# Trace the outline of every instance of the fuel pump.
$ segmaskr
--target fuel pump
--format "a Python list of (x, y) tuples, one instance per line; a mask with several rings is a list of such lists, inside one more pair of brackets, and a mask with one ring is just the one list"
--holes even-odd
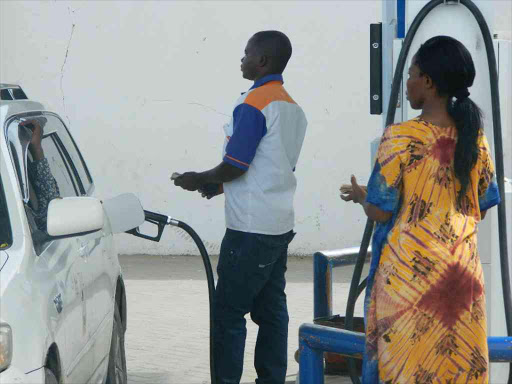
[[(510, 268), (511, 258), (508, 249), (507, 217), (506, 204), (510, 204), (511, 188), (509, 183), (505, 189), (506, 180), (505, 176), (502, 125), (502, 121), (500, 108), (498, 67), (493, 36), (481, 11), (472, 0), (459, 0), (455, 1), (439, 0), (407, 2), (407, 0), (383, 1), (384, 25), (371, 27), (371, 56), (373, 65), (371, 69), (371, 86), (370, 105), (372, 114), (381, 114), (384, 105), (387, 109), (385, 126), (393, 124), (396, 119), (405, 120), (409, 118), (403, 96), (403, 81), (404, 71), (410, 49), (419, 30), (423, 36), (428, 35), (422, 23), (437, 27), (432, 35), (440, 35), (440, 12), (452, 12), (449, 27), (454, 33), (469, 26), (468, 20), (462, 17), (454, 18), (453, 13), (457, 7), (467, 10), (475, 21), (485, 50), (488, 67), (491, 98), (490, 111), (492, 115), (496, 176), (499, 190), (502, 200), (498, 207), (497, 213), (499, 253), (499, 261), (489, 262), (491, 268), (487, 268), (486, 280), (500, 274), (501, 280), (501, 292), (493, 293), (494, 297), (488, 298), (488, 302), (496, 302), (490, 299), (499, 296), (503, 299), (505, 324), (497, 327), (499, 332), (506, 332), (508, 336), (512, 336), (512, 308)], [(366, 285), (366, 280), (361, 281), (361, 275), (373, 229), (373, 222), (367, 221), (348, 297), (345, 322), (347, 330), (352, 330), (355, 302)], [(415, 16), (407, 31), (406, 12), (409, 2), (412, 8), (418, 7), (418, 3), (426, 3)], [(349, 371), (353, 383), (359, 383), (354, 359), (349, 359)], [(491, 368), (491, 382), (502, 382), (507, 374), (501, 370), (494, 376)], [(399, 51), (394, 73), (392, 78), (393, 56)], [(432, 12), (438, 19), (437, 24), (431, 20), (425, 21)], [(512, 383), (512, 369), (509, 368), (508, 383)], [(482, 240), (493, 243), (494, 237)], [(375, 151), (376, 141), (371, 148)], [(481, 5), (488, 6), (481, 1)]]

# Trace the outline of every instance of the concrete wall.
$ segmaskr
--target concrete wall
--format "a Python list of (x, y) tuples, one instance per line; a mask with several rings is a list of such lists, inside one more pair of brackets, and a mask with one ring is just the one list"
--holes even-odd
[[(345, 204), (338, 198), (338, 188), (353, 172), (364, 183), (370, 174), (369, 143), (381, 130), (381, 118), (369, 115), (369, 24), (381, 20), (381, 1), (277, 1), (267, 2), (171, 1), (145, 2), (123, 1), (101, 2), (62, 1), (56, 2), (15, 1), (0, 3), (1, 82), (20, 83), (29, 96), (44, 103), (68, 122), (87, 161), (100, 194), (107, 198), (128, 191), (136, 192), (146, 209), (167, 213), (192, 225), (207, 243), (210, 253), (217, 253), (224, 230), (223, 196), (207, 202), (195, 194), (175, 188), (168, 178), (173, 171), (204, 170), (220, 163), (223, 138), (222, 126), (229, 118), (235, 99), (252, 84), (241, 77), (239, 66), (247, 40), (257, 30), (280, 29), (290, 37), (295, 51), (285, 73), (285, 87), (306, 112), (309, 122), (307, 135), (297, 170), (299, 184), (296, 196), (296, 230), (299, 234), (292, 244), (291, 253), (308, 254), (320, 249), (350, 246), (359, 243), (364, 223), (363, 212), (353, 204)], [(169, 230), (160, 244), (146, 242), (123, 234), (118, 242), (122, 253), (196, 253), (195, 246), (177, 230)]]
[[(297, 236), (291, 246), (291, 253), (310, 254), (317, 250), (353, 246), (360, 242), (365, 218), (359, 206), (342, 202), (338, 196), (339, 184), (348, 182), (351, 172), (364, 184), (370, 175), (369, 143), (381, 133), (381, 116), (369, 116), (369, 23), (381, 21), (381, 0), (341, 1), (163, 1), (147, 2), (125, 1), (60, 1), (56, 2), (20, 1), (0, 2), (0, 81), (21, 84), (29, 96), (44, 103), (68, 122), (93, 174), (99, 195), (108, 198), (127, 191), (136, 192), (146, 209), (168, 214), (192, 225), (205, 241), (210, 252), (217, 253), (224, 230), (223, 196), (207, 202), (195, 194), (175, 188), (169, 180), (172, 171), (205, 170), (220, 162), (223, 137), (222, 125), (228, 120), (235, 99), (252, 85), (241, 77), (239, 65), (247, 39), (257, 30), (282, 29), (292, 40), (294, 53), (285, 73), (285, 87), (305, 111), (309, 121), (308, 131), (296, 173), (299, 183), (295, 202)], [(180, 230), (168, 230), (160, 244), (146, 242), (124, 234), (118, 238), (120, 252), (162, 254), (196, 253), (195, 247)], [(508, 1), (493, 1), (499, 9), (509, 10)]]

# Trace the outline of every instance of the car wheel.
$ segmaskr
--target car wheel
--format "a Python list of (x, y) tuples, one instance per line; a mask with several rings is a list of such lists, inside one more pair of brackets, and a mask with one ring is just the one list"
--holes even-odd
[(51, 369), (45, 367), (45, 384), (58, 384), (58, 381), (55, 375)]
[(109, 361), (107, 375), (106, 384), (126, 384), (127, 382), (126, 360), (124, 342), (124, 332), (120, 314), (117, 304), (115, 308), (113, 328), (109, 357)]

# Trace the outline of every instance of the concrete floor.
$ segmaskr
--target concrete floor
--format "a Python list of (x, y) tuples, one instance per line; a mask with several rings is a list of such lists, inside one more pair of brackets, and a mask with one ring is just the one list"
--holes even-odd
[[(128, 379), (129, 384), (209, 384), (209, 328), (207, 284), (201, 258), (188, 256), (152, 256), (132, 255), (120, 257), (127, 291), (128, 313), (126, 344)], [(293, 384), (299, 368), (294, 359), (294, 354), (298, 346), (298, 328), (303, 323), (313, 321), (313, 281), (312, 258), (298, 258), (290, 257), (288, 262), (287, 283), (287, 292), (290, 317), (289, 332), (289, 356), (288, 381)], [(333, 290), (334, 304), (334, 313), (344, 313), (353, 266), (335, 269)], [(243, 383), (254, 383), (256, 373), (252, 363), (257, 330), (257, 326), (247, 316), (247, 336)], [(326, 383), (350, 383), (349, 378), (331, 377), (326, 379)], [(359, 300), (356, 310), (356, 316), (362, 316), (362, 300)], [(218, 260), (213, 256), (212, 264), (215, 269)]]

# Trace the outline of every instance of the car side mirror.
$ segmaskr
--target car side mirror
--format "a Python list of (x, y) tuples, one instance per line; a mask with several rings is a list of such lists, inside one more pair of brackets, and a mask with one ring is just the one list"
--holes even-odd
[(110, 223), (111, 233), (114, 234), (122, 233), (136, 228), (143, 224), (145, 220), (145, 213), (139, 200), (133, 193), (125, 193), (111, 199), (105, 200), (103, 203), (103, 208)]
[(61, 238), (82, 235), (98, 231), (102, 229), (104, 225), (104, 213), (101, 201), (95, 198), (89, 197), (68, 197), (55, 199), (51, 201), (48, 207), (47, 224), (47, 234), (54, 238)]

